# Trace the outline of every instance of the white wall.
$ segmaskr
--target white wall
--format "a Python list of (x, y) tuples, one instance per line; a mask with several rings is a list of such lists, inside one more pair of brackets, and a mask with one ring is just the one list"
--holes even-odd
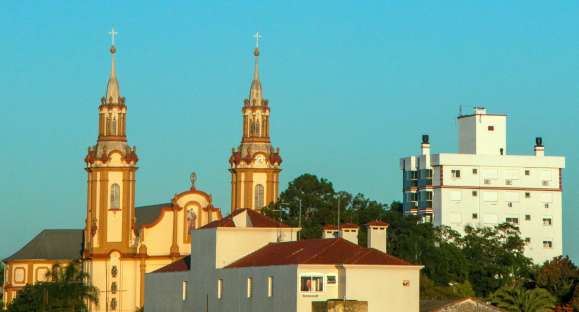
[[(166, 272), (162, 273), (150, 273), (145, 275), (145, 289), (144, 294), (145, 298), (144, 303), (145, 311), (150, 312), (161, 312), (172, 311), (176, 312), (183, 311), (191, 311), (182, 299), (182, 282), (188, 279), (188, 272)], [(196, 286), (188, 282), (188, 288)]]

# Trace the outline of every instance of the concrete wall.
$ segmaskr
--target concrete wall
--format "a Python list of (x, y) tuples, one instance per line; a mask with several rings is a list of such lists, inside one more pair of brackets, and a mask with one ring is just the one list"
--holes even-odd
[[(149, 312), (161, 312), (170, 311), (174, 312), (185, 311), (191, 311), (187, 306), (186, 301), (183, 301), (182, 295), (183, 281), (187, 280), (189, 276), (188, 272), (167, 272), (165, 273), (156, 273), (146, 274), (145, 279), (145, 301), (144, 303), (145, 311)], [(187, 284), (187, 288), (194, 287), (189, 281)]]
[(408, 312), (419, 312), (419, 277), (420, 267), (410, 266), (345, 266), (345, 299), (349, 299), (368, 302), (368, 311), (371, 312), (403, 311)]

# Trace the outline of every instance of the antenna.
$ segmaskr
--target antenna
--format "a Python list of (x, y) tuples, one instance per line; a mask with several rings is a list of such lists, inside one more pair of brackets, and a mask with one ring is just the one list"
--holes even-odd
[(462, 104), (460, 104), (459, 107), (459, 117), (463, 115)]

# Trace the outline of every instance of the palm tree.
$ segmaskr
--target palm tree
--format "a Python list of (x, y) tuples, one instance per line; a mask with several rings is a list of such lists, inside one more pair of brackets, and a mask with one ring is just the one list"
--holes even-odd
[[(73, 262), (64, 267), (59, 264), (54, 264), (51, 271), (47, 272), (47, 278), (50, 282), (43, 283), (45, 296), (44, 303), (48, 306), (57, 306), (61, 308), (65, 311), (88, 311), (87, 303), (98, 304), (98, 289), (95, 287), (86, 283), (89, 277), (87, 273), (81, 270), (80, 262)], [(50, 298), (51, 302), (46, 302)]]
[(541, 288), (537, 288), (529, 290), (519, 287), (505, 287), (501, 288), (491, 295), (491, 301), (498, 306), (498, 307), (510, 312), (549, 312), (554, 308), (556, 300), (549, 292)]

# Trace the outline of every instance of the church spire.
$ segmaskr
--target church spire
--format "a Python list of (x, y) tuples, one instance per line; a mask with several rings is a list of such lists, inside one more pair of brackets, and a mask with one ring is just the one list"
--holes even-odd
[(122, 104), (124, 101), (120, 94), (120, 90), (119, 83), (116, 76), (116, 63), (115, 56), (116, 52), (115, 41), (115, 37), (118, 33), (113, 28), (110, 33), (112, 40), (112, 44), (110, 49), (111, 57), (111, 71), (106, 90), (105, 101), (108, 104)]
[(254, 50), (255, 61), (254, 68), (254, 73), (252, 83), (250, 89), (249, 101), (252, 106), (262, 105), (263, 99), (261, 83), (259, 77), (259, 57), (260, 53), (259, 48), (259, 41), (261, 37), (260, 33), (258, 31), (254, 36), (256, 39), (256, 47)]

